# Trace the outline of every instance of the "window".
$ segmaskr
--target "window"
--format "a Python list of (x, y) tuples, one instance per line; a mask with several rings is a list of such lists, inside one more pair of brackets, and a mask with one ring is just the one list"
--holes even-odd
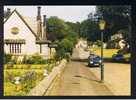
[(21, 53), (21, 44), (15, 43), (13, 44), (9, 44), (9, 47), (10, 53), (16, 53), (14, 54), (18, 53)]
[(12, 27), (11, 29), (11, 33), (15, 35), (19, 33), (19, 28), (17, 27)]

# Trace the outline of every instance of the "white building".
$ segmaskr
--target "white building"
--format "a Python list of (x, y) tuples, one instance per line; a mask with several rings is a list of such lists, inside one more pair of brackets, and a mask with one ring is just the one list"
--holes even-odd
[(43, 20), (42, 22), (41, 13), (41, 7), (38, 7), (37, 14), (37, 18), (31, 18), (22, 16), (16, 9), (13, 11), (11, 13), (4, 21), (4, 51), (6, 54), (10, 54), (18, 56), (31, 55), (37, 53), (41, 55), (46, 58), (49, 58), (50, 56), (50, 48), (48, 46), (50, 42), (47, 40), (46, 35), (46, 15), (43, 15)]
[(79, 60), (84, 59), (88, 59), (89, 55), (90, 55), (90, 51), (87, 50), (88, 45), (86, 40), (80, 39), (79, 38), (78, 42), (73, 50), (72, 59), (81, 59)]

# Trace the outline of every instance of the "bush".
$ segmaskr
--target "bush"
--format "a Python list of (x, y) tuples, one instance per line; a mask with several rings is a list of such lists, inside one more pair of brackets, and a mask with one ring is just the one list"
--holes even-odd
[(70, 61), (70, 53), (66, 53), (65, 56), (66, 60), (69, 61)]
[(4, 64), (6, 64), (11, 61), (12, 55), (8, 54), (4, 54)]
[(116, 53), (121, 54), (126, 54), (130, 53), (130, 49), (128, 48), (124, 48), (117, 51), (119, 52)]
[(107, 49), (115, 49), (116, 45), (115, 41), (111, 40), (109, 41), (108, 41), (107, 45)]
[(102, 41), (98, 40), (97, 39), (96, 44), (99, 48), (101, 46), (101, 42)]
[(44, 60), (43, 57), (37, 54), (34, 55), (29, 57), (27, 57), (25, 56), (23, 60), (23, 63), (28, 64), (46, 64), (48, 62), (45, 58)]
[(57, 50), (55, 58), (57, 62), (58, 61), (64, 58), (65, 58), (65, 50), (62, 48), (59, 49), (61, 50)]
[(7, 69), (13, 68), (14, 67), (14, 63), (12, 62), (8, 62), (7, 65)]

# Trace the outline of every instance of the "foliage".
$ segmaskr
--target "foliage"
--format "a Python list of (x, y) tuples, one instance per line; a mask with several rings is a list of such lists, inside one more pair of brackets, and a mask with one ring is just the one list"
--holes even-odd
[(130, 44), (130, 34), (129, 29), (121, 29), (119, 32), (123, 34), (123, 37), (126, 42)]
[(96, 45), (100, 47), (102, 42), (99, 40), (97, 40), (96, 43)]
[[(28, 92), (40, 82), (45, 76), (43, 74), (45, 69), (50, 73), (56, 64), (54, 61), (50, 61), (50, 64), (45, 64), (47, 65), (43, 64), (41, 65), (35, 64), (37, 65), (23, 64), (18, 64), (14, 65), (12, 69), (8, 69), (6, 64), (5, 66), (4, 64), (4, 95), (7, 96), (26, 96)], [(19, 77), (21, 78), (20, 80), (20, 84), (18, 85), (15, 84), (15, 77)]]
[(89, 19), (86, 19), (88, 20), (83, 20), (85, 21), (81, 22), (80, 31), (80, 37), (87, 38), (87, 40), (91, 41), (95, 41), (100, 39), (100, 34), (98, 26), (95, 22)]
[(117, 50), (119, 51), (116, 53), (120, 54), (124, 54), (122, 55), (130, 53), (130, 48), (125, 47), (123, 49)]
[[(28, 70), (21, 69), (19, 70), (9, 69), (11, 70), (4, 70), (4, 82), (5, 80), (4, 85), (4, 95), (9, 96), (23, 96), (27, 95), (27, 94), (30, 90), (31, 89), (35, 86), (36, 86), (36, 84), (44, 78), (43, 74), (43, 70), (38, 70), (40, 69), (35, 70), (29, 69), (31, 70), (26, 69)], [(15, 83), (15, 77), (19, 77), (18, 76), (20, 77), (20, 84), (17, 86)]]
[(8, 54), (4, 54), (4, 64), (5, 64), (11, 61), (12, 55)]
[(48, 61), (38, 54), (34, 54), (36, 55), (33, 55), (29, 57), (24, 57), (23, 62), (23, 63), (28, 64), (44, 64), (48, 63)]
[(54, 16), (52, 18), (51, 16), (48, 20), (48, 26), (47, 30), (49, 34), (47, 35), (48, 39), (53, 41), (58, 40), (60, 40), (64, 38), (69, 31), (69, 27), (63, 20), (58, 18), (59, 17)]
[(72, 53), (74, 47), (77, 42), (77, 38), (78, 38), (77, 34), (74, 32), (72, 32), (68, 34), (65, 38), (60, 41), (56, 41), (56, 42), (58, 45), (58, 47), (56, 49), (56, 59), (60, 59), (58, 60), (65, 58), (69, 60), (70, 56)]
[(103, 18), (106, 22), (106, 26), (107, 24), (106, 28), (111, 35), (115, 34), (116, 32), (122, 29), (127, 29), (129, 31), (131, 30), (128, 28), (132, 27), (130, 26), (131, 22), (130, 11), (131, 11), (131, 7), (129, 6), (123, 5), (125, 6), (119, 5), (121, 6), (97, 6), (96, 9), (96, 15), (100, 16), (98, 17), (103, 17)]
[(55, 59), (58, 60), (65, 58), (68, 58), (67, 53), (68, 53), (72, 54), (72, 50), (77, 41), (78, 37), (78, 33), (80, 30), (80, 24), (79, 22), (75, 23), (69, 22), (65, 22), (61, 19), (60, 19), (57, 17), (50, 17), (48, 20), (48, 33), (49, 33), (47, 37), (48, 37), (48, 39), (52, 41), (55, 44), (57, 44), (56, 53)]
[(66, 22), (66, 23), (69, 27), (72, 32), (75, 32), (78, 36), (80, 32), (80, 25), (82, 25), (78, 22), (75, 23), (71, 22)]
[(114, 40), (111, 40), (107, 42), (107, 49), (119, 49), (119, 46), (118, 41)]
[[(54, 62), (50, 62), (53, 63), (45, 66), (46, 65), (31, 65), (31, 66), (28, 70), (27, 67), (29, 65), (22, 64), (24, 65), (14, 65), (14, 68), (10, 69), (6, 68), (4, 64), (4, 68), (5, 68), (4, 71), (4, 95), (9, 96), (23, 96), (27, 95), (28, 92), (34, 87), (44, 78), (43, 73), (44, 73), (44, 69), (47, 69), (48, 73), (50, 73), (55, 65), (55, 63)], [(19, 77), (21, 78), (20, 83), (19, 85), (15, 85), (15, 77)]]
[(99, 19), (102, 18), (106, 21), (106, 27), (104, 31), (102, 32), (104, 32), (103, 36), (104, 40), (104, 42), (108, 42), (110, 39), (110, 37), (116, 33), (121, 30), (124, 38), (125, 38), (125, 40), (129, 41), (129, 36), (131, 29), (131, 19), (130, 15), (131, 7), (129, 6), (124, 6), (120, 5), (118, 6), (96, 6), (96, 13), (94, 14), (90, 13), (88, 16), (88, 19), (85, 20), (81, 22), (80, 27), (80, 29), (79, 36), (85, 38), (89, 41), (95, 42), (96, 41), (101, 39), (100, 36), (101, 38), (100, 30), (98, 26)]

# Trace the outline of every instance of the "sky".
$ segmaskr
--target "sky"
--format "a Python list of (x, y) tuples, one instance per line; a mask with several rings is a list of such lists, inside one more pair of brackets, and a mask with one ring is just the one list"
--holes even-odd
[[(94, 13), (95, 11), (95, 6), (40, 6), (42, 7), (41, 10), (41, 15), (42, 15), (46, 14), (48, 19), (51, 16), (57, 16), (62, 19), (66, 21), (74, 22), (78, 22), (76, 21), (80, 22), (86, 19), (87, 19), (88, 15), (90, 12)], [(4, 6), (4, 10), (7, 10), (5, 9), (10, 8), (11, 10), (11, 11), (15, 9), (15, 7), (17, 11), (21, 13), (20, 14), (24, 16), (35, 17), (37, 16), (37, 6)]]

